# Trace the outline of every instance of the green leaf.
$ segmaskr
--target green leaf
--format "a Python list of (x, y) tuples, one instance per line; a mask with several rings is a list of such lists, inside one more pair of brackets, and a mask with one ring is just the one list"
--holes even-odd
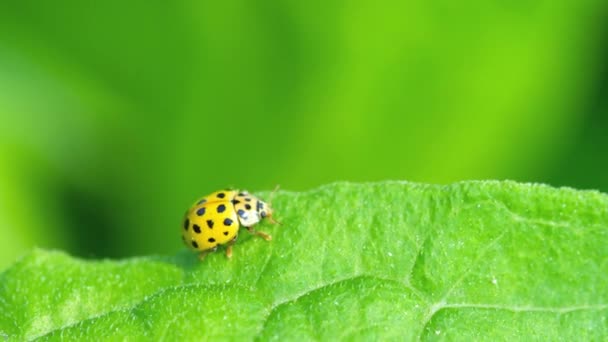
[[(221, 253), (212, 253), (201, 264), (191, 252), (183, 251), (172, 257), (146, 257), (115, 261), (84, 261), (56, 251), (34, 250), (0, 275), (0, 335), (15, 340), (47, 339), (90, 340), (106, 339), (181, 340), (241, 339), (276, 340), (392, 339), (501, 340), (524, 339), (551, 340), (605, 340), (608, 336), (608, 196), (597, 192), (510, 182), (483, 181), (459, 183), (443, 186), (398, 182), (367, 184), (336, 183), (305, 193), (278, 192), (273, 202), (282, 225), (261, 224), (260, 230), (271, 232), (274, 238), (270, 243), (243, 232), (230, 261)], [(167, 235), (179, 239), (178, 223)]]

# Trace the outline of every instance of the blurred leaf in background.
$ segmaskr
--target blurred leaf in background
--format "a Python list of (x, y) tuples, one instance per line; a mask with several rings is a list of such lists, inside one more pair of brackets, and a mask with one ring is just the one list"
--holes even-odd
[(337, 1), (289, 3), (229, 1), (220, 3), (189, 1), (162, 3), (109, 1), (97, 4), (69, 1), (47, 3), (3, 2), (0, 10), (0, 268), (32, 246), (58, 247), (83, 256), (120, 256), (170, 252), (181, 248), (177, 229), (184, 210), (197, 197), (221, 187), (234, 186), (256, 191), (280, 184), (286, 189), (300, 190), (336, 180), (364, 181), (394, 179), (441, 183), (464, 179), (509, 178), (608, 191), (608, 133), (606, 93), (607, 70), (608, 4), (598, 1), (428, 3), (423, 1), (366, 3)]

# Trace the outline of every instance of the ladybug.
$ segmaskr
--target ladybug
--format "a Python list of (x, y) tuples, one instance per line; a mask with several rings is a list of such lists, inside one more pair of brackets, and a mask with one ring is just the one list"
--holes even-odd
[(265, 218), (272, 223), (279, 223), (272, 218), (273, 211), (270, 205), (246, 191), (230, 190), (223, 190), (214, 192), (200, 199), (186, 212), (182, 227), (182, 241), (190, 248), (199, 252), (199, 259), (203, 260), (206, 255), (217, 250), (218, 245), (227, 245), (226, 254), (227, 258), (232, 258), (232, 247), (237, 240), (239, 228), (243, 226), (251, 233), (261, 237), (267, 241), (272, 240), (271, 236), (263, 232), (257, 231), (252, 227)]

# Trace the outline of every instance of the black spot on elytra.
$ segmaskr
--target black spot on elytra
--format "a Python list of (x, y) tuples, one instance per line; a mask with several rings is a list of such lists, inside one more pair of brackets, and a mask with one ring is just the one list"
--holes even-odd
[(184, 226), (183, 226), (185, 230), (187, 230), (189, 226), (189, 219), (186, 219), (184, 222)]
[(228, 231), (224, 231), (223, 233), (226, 237), (229, 233)]
[(223, 223), (224, 223), (225, 226), (229, 226), (232, 225), (233, 221), (229, 218), (226, 218)]
[(216, 241), (214, 238), (210, 238), (209, 237), (208, 242), (212, 243)]
[(206, 199), (204, 199), (200, 200), (197, 204), (198, 205), (202, 204), (206, 202)]
[(205, 214), (206, 208), (204, 207), (200, 208), (197, 211), (197, 215), (199, 216), (203, 216)]
[(247, 216), (245, 211), (241, 209), (240, 208), (237, 212), (237, 213), (241, 218), (245, 219)]
[(251, 200), (252, 199), (248, 197), (246, 198), (245, 199), (246, 202), (250, 202)]
[(234, 199), (231, 201), (233, 205), (239, 204), (241, 202), (238, 200)]
[(196, 241), (193, 241), (191, 242), (193, 247), (198, 249), (198, 245)]
[(251, 210), (251, 205), (250, 204), (246, 204), (245, 207), (246, 210)]
[(219, 213), (221, 213), (225, 211), (226, 210), (226, 206), (224, 204), (220, 204), (219, 206), (218, 204), (217, 211)]
[(218, 193), (217, 196), (218, 198), (223, 199), (225, 197), (225, 193), (221, 192), (222, 193)]
[(194, 224), (193, 227), (193, 229), (195, 232), (200, 234), (201, 233), (200, 226), (196, 224)]
[(207, 220), (206, 222), (208, 227), (211, 229), (213, 228), (214, 224), (213, 220)]

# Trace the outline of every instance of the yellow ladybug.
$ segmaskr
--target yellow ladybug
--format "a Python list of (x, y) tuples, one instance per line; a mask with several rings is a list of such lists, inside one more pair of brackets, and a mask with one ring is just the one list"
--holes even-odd
[(245, 191), (231, 190), (224, 190), (215, 192), (197, 201), (187, 212), (183, 222), (182, 239), (188, 247), (199, 252), (199, 259), (203, 260), (207, 254), (215, 251), (218, 245), (227, 245), (226, 256), (231, 259), (233, 245), (236, 241), (240, 226), (244, 227), (251, 233), (270, 241), (272, 237), (265, 233), (257, 231), (252, 227), (266, 217), (272, 223), (279, 223), (272, 218), (273, 211), (270, 205)]

